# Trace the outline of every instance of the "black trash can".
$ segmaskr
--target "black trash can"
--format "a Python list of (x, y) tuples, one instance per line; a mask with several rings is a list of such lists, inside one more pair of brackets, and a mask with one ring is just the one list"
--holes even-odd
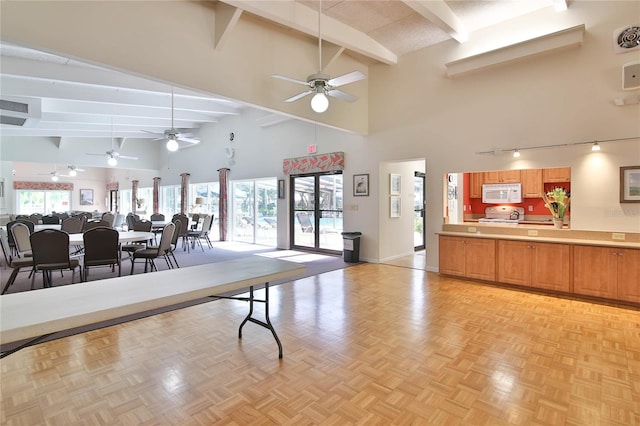
[(344, 248), (343, 251), (343, 258), (345, 262), (354, 263), (359, 262), (360, 236), (362, 235), (361, 232), (342, 232)]

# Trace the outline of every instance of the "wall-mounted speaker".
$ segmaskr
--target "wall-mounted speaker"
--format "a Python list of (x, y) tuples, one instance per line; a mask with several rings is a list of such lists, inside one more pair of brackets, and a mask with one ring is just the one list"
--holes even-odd
[(622, 90), (631, 90), (640, 89), (640, 61), (625, 63), (622, 67)]
[(615, 29), (613, 33), (613, 37), (614, 53), (624, 53), (640, 49), (640, 24), (636, 24)]

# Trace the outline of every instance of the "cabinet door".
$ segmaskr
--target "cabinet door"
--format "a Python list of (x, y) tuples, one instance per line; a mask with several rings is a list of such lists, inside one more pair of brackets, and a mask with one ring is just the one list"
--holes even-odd
[(467, 238), (465, 246), (465, 276), (469, 278), (491, 281), (496, 281), (496, 241), (492, 239), (472, 238)]
[(475, 172), (470, 174), (470, 198), (482, 198), (482, 188), (484, 172)]
[(465, 276), (465, 263), (464, 259), (465, 255), (465, 247), (464, 240), (458, 237), (444, 236), (440, 235), (439, 238), (439, 273), (457, 276)]
[(489, 171), (483, 173), (483, 183), (486, 184), (493, 184), (500, 183), (500, 172), (498, 171)]
[(531, 279), (531, 272), (529, 256), (530, 247), (530, 243), (518, 241), (499, 240), (497, 244), (498, 256), (498, 281), (500, 282), (525, 286), (530, 285)]
[(587, 246), (575, 245), (573, 249), (574, 264), (573, 279), (574, 292), (577, 294), (616, 299), (617, 295), (617, 265), (618, 259), (617, 250), (611, 248), (596, 246)]
[(640, 250), (632, 249), (617, 249), (618, 256), (617, 273), (618, 285), (617, 290), (618, 299), (621, 300), (640, 303)]
[(538, 243), (532, 243), (530, 252), (532, 264), (532, 274), (531, 285), (536, 288), (566, 292), (570, 292), (571, 249), (570, 245), (566, 244)]
[(523, 198), (542, 198), (543, 186), (542, 169), (526, 169), (521, 171), (521, 175), (522, 191)]
[(543, 169), (543, 180), (545, 183), (564, 182), (571, 182), (571, 167), (566, 167), (564, 168), (555, 168)]
[(500, 171), (499, 180), (500, 178), (500, 183), (520, 183), (521, 181), (521, 171), (519, 170), (502, 170), (504, 171)]

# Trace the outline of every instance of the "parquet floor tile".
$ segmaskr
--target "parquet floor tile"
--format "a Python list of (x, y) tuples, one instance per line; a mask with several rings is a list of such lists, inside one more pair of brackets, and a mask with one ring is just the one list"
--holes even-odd
[(541, 295), (448, 278), (403, 266), (363, 264), (271, 288), (271, 318), (284, 346), (284, 359), (278, 360), (274, 338), (266, 331), (248, 323), (240, 341), (236, 330), (248, 307), (244, 302), (220, 300), (71, 336), (24, 349), (0, 361), (0, 423), (8, 425), (341, 425), (640, 425), (640, 311)]

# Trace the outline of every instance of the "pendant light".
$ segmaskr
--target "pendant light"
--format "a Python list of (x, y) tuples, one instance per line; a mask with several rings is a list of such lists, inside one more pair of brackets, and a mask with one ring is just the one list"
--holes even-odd
[[(311, 107), (314, 112), (318, 113), (322, 113), (327, 110), (329, 105), (329, 101), (324, 91), (324, 85), (316, 85), (316, 94), (312, 97), (311, 102)], [(322, 4), (322, 0), (319, 1), (318, 26), (318, 39), (319, 69), (318, 73), (320, 73), (322, 69), (322, 45), (321, 26)]]
[[(178, 151), (179, 147), (175, 134), (172, 133), (169, 137), (169, 139), (167, 142), (166, 147), (168, 151), (173, 152)], [(174, 90), (171, 86), (171, 128), (173, 133), (174, 125)]]
[(111, 150), (108, 157), (107, 164), (112, 167), (114, 167), (118, 165), (117, 159), (114, 154), (114, 143), (113, 145), (114, 139), (114, 130), (113, 115), (111, 118)]

